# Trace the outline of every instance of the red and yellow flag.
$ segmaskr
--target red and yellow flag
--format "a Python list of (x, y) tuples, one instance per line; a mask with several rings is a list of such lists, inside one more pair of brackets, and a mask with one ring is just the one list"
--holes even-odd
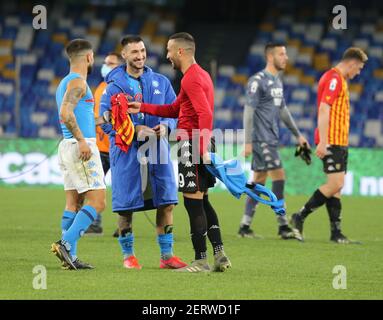
[(134, 137), (134, 126), (132, 121), (130, 117), (127, 112), (128, 110), (128, 100), (125, 98), (124, 100), (123, 94), (116, 94), (111, 97), (111, 106), (112, 104), (111, 113), (111, 121), (113, 128), (116, 132), (115, 139), (115, 143), (122, 151), (126, 152), (128, 151)]

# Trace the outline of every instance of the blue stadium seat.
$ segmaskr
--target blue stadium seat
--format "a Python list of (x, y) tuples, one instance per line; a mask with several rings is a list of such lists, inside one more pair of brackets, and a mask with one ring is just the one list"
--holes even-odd
[[(276, 3), (274, 8), (284, 13), (280, 16), (267, 14), (261, 24), (270, 23), (275, 31), (287, 32), (288, 40), (300, 40), (301, 46), (314, 48), (314, 54), (327, 53), (331, 64), (340, 59), (345, 49), (351, 46), (355, 40), (367, 41), (370, 49), (374, 48), (375, 52), (379, 52), (379, 48), (383, 48), (383, 43), (376, 37), (376, 33), (363, 29), (364, 24), (378, 24), (379, 14), (371, 18), (364, 17), (363, 11), (355, 15), (350, 11), (348, 18), (348, 26), (350, 31), (346, 34), (329, 29), (326, 18), (315, 12), (302, 16), (296, 3), (284, 1)], [(49, 114), (46, 126), (52, 126), (60, 133), (54, 95), (49, 90), (51, 81), (36, 79), (38, 70), (43, 69), (53, 70), (55, 77), (64, 77), (68, 72), (68, 61), (63, 55), (63, 44), (52, 41), (52, 35), (57, 33), (66, 34), (68, 38), (73, 37), (72, 28), (52, 24), (48, 30), (35, 31), (31, 49), (12, 49), (11, 55), (34, 53), (38, 55), (38, 61), (35, 65), (23, 66), (21, 79), (22, 105), (22, 135), (37, 137), (39, 128), (30, 121), (31, 112), (37, 111)], [(369, 119), (380, 120), (383, 124), (383, 110), (379, 99), (375, 100), (376, 93), (383, 89), (383, 81), (374, 77), (374, 71), (383, 67), (381, 57), (377, 53), (370, 55), (369, 60), (361, 74), (350, 82), (362, 84), (363, 89), (358, 99), (352, 101), (353, 110), (350, 131), (360, 137), (360, 146), (370, 147), (376, 145), (376, 139), (364, 136), (364, 122)], [(241, 116), (245, 84), (232, 83), (231, 76), (218, 75), (215, 81), (221, 106), (216, 107), (232, 115), (231, 119), (216, 119), (215, 126), (222, 128), (243, 128)], [(315, 123), (317, 115), (316, 98), (316, 91), (300, 83), (294, 85), (286, 83), (284, 89), (285, 98), (287, 105), (297, 103), (303, 106), (302, 112), (298, 105), (298, 112), (295, 116), (296, 120), (307, 119)], [(248, 77), (264, 68), (265, 63), (262, 51), (253, 54), (249, 50), (243, 65), (235, 67), (236, 73)], [(73, 3), (65, 5), (62, 15), (71, 19), (76, 27), (83, 28), (86, 32), (91, 26), (90, 21), (86, 19), (84, 14), (90, 8)], [(129, 13), (130, 17), (121, 33), (128, 34), (139, 34), (147, 19), (146, 13), (136, 12), (134, 7)], [(113, 8), (106, 6), (100, 7), (94, 6), (94, 11), (97, 19), (104, 20), (107, 29), (113, 22), (116, 14)], [(0, 38), (14, 40), (18, 34), (19, 26), (5, 26), (4, 14), (0, 14)], [(293, 68), (299, 68), (305, 76), (312, 76), (318, 81), (324, 72), (314, 69), (314, 65), (304, 62), (294, 62)], [(101, 39), (97, 54), (102, 56), (116, 49), (116, 40), (104, 38), (105, 32)], [(9, 96), (0, 93), (0, 112), (13, 112), (15, 100), (14, 93)], [(275, 32), (258, 30), (255, 34), (254, 43), (257, 47), (270, 41), (275, 38)], [(307, 32), (314, 22), (324, 27), (321, 39), (310, 39)], [(95, 87), (101, 82), (100, 67), (96, 65), (88, 80), (90, 86)], [(21, 24), (30, 24), (32, 17), (28, 11), (20, 10), (17, 15)], [(291, 133), (285, 128), (281, 128), (281, 144), (291, 145)], [(159, 65), (163, 57), (150, 53), (150, 46), (147, 57), (153, 57), (152, 64)], [(4, 128), (6, 135), (15, 131), (14, 124), (11, 123)], [(312, 140), (314, 128), (301, 130)], [(307, 90), (307, 97), (294, 95), (295, 90)], [(295, 23), (305, 23), (303, 32), (298, 30)], [(1, 84), (14, 82), (0, 75)], [(14, 63), (7, 63), (6, 69), (14, 69)], [(289, 19), (281, 20), (282, 16), (291, 18), (294, 23), (289, 23)], [(337, 44), (332, 48), (331, 38)]]
[(6, 28), (5, 26), (2, 32), (1, 37), (3, 39), (9, 39), (13, 40), (16, 39), (17, 35), (18, 29), (17, 27), (13, 27), (7, 26)]

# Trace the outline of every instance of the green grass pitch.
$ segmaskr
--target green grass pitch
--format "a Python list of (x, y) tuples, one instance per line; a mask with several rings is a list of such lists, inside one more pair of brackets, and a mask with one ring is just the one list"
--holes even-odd
[[(96, 269), (87, 271), (61, 271), (57, 258), (49, 252), (51, 243), (60, 238), (60, 220), (64, 202), (63, 191), (55, 189), (26, 188), (22, 189), (0, 189), (1, 200), (0, 229), (0, 299), (199, 299), (383, 299), (383, 232), (383, 198), (357, 198), (345, 197), (343, 201), (343, 231), (350, 238), (362, 241), (363, 245), (337, 245), (329, 242), (329, 224), (326, 211), (322, 208), (309, 217), (305, 226), (306, 243), (300, 243), (294, 240), (279, 240), (276, 235), (277, 226), (275, 217), (271, 210), (261, 204), (253, 224), (255, 231), (265, 237), (261, 240), (238, 238), (236, 233), (243, 210), (244, 199), (238, 200), (226, 193), (210, 194), (211, 201), (219, 214), (225, 247), (234, 267), (223, 273), (197, 274), (177, 274), (169, 270), (159, 270), (159, 252), (154, 229), (143, 213), (136, 214), (134, 220), (135, 252), (144, 268), (140, 271), (123, 269), (119, 244), (112, 236), (116, 223), (116, 217), (110, 210), (110, 190), (108, 208), (103, 216), (104, 232), (103, 237), (85, 237), (80, 240), (78, 251), (80, 258), (95, 265)], [(175, 253), (187, 261), (192, 261), (193, 251), (189, 235), (188, 218), (181, 201), (174, 213)], [(47, 290), (33, 290), (32, 282), (35, 275), (32, 271), (35, 265), (44, 265), (47, 271)], [(335, 276), (332, 272), (335, 265), (344, 265), (347, 271), (347, 289), (334, 289), (332, 285)], [(289, 197), (287, 199), (289, 213), (299, 209), (308, 197)], [(149, 217), (154, 221), (154, 212), (149, 212)], [(212, 263), (212, 253), (209, 245), (209, 258)]]

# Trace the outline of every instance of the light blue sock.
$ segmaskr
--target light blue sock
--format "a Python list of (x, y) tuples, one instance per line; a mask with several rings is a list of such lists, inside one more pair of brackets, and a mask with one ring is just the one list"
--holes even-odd
[(62, 217), (61, 224), (62, 234), (63, 234), (69, 229), (73, 222), (76, 216), (76, 212), (69, 211), (65, 209)]
[(121, 247), (124, 258), (124, 259), (130, 256), (134, 255), (134, 248), (133, 250), (134, 242), (134, 237), (133, 233), (127, 233), (127, 234), (123, 236), (119, 236), (118, 240)]
[[(62, 229), (62, 235), (70, 228), (76, 216), (76, 212), (69, 211), (65, 210), (62, 217), (62, 221), (61, 225)], [(77, 241), (71, 246), (70, 251), (72, 258), (74, 260), (78, 257), (76, 256), (77, 250)]]
[(96, 209), (91, 206), (85, 205), (77, 214), (70, 228), (63, 235), (62, 239), (65, 245), (68, 244), (72, 255), (73, 250), (76, 255), (76, 250), (77, 242), (84, 233), (88, 228), (95, 218), (96, 218), (97, 214)]
[(161, 257), (163, 260), (167, 260), (173, 256), (173, 244), (174, 242), (173, 237), (173, 233), (169, 233), (167, 234), (159, 234), (157, 237), (157, 241), (160, 247)]

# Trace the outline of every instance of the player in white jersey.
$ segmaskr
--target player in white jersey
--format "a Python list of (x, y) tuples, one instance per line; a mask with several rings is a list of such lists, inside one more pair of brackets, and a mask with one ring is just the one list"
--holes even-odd
[[(62, 220), (62, 239), (52, 244), (51, 250), (60, 260), (64, 268), (75, 270), (80, 269), (94, 269), (91, 265), (80, 261), (77, 257), (77, 242), (100, 212), (104, 210), (106, 203), (106, 197), (103, 171), (99, 152), (96, 143), (95, 121), (94, 114), (94, 101), (92, 93), (86, 82), (87, 76), (91, 71), (94, 62), (92, 46), (88, 41), (81, 39), (74, 39), (65, 47), (70, 63), (70, 72), (60, 83), (56, 92), (56, 100), (64, 139), (59, 146), (59, 165), (64, 178), (64, 188), (66, 196), (66, 205)], [(85, 197), (85, 204), (80, 210), (77, 206)]]

